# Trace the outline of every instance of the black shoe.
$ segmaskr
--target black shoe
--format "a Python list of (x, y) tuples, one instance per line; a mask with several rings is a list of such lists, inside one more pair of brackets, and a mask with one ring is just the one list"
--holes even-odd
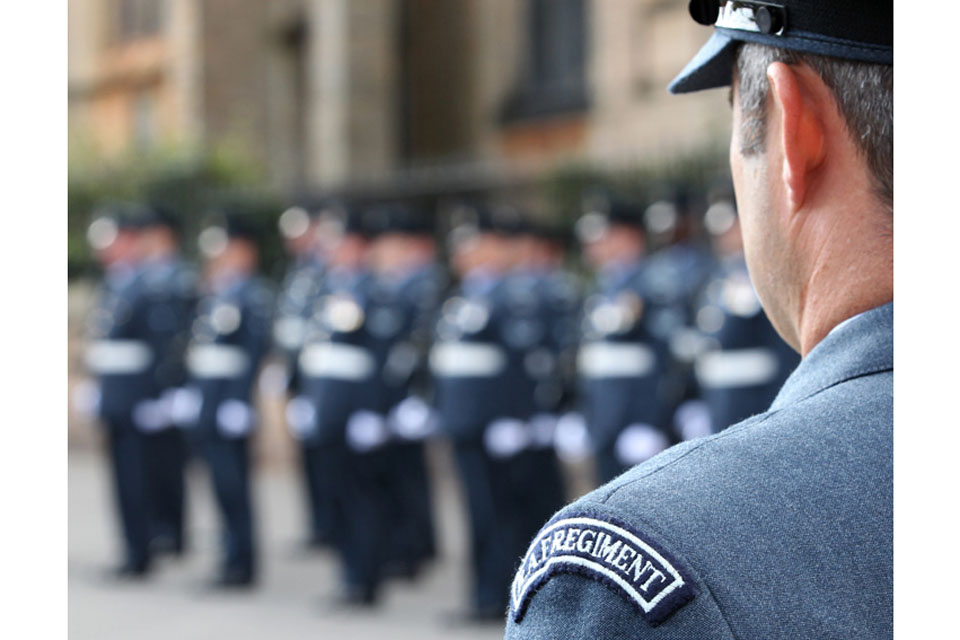
[(252, 571), (239, 569), (233, 569), (231, 570), (226, 570), (210, 583), (210, 587), (218, 590), (243, 589), (252, 587), (256, 583)]
[(184, 553), (185, 546), (182, 540), (173, 536), (163, 535), (159, 535), (151, 539), (150, 546), (151, 552), (156, 555), (165, 555), (177, 557), (181, 557)]
[(393, 578), (397, 578), (409, 581), (414, 581), (420, 574), (421, 567), (419, 562), (408, 560), (397, 560), (385, 564), (381, 571), (382, 576), (388, 579)]
[(114, 581), (130, 581), (141, 580), (147, 577), (149, 573), (149, 563), (145, 562), (127, 562), (119, 566), (109, 569), (106, 573), (107, 579)]
[(345, 587), (342, 591), (335, 596), (330, 603), (332, 609), (363, 609), (372, 607), (377, 604), (377, 598), (376, 589), (369, 587)]

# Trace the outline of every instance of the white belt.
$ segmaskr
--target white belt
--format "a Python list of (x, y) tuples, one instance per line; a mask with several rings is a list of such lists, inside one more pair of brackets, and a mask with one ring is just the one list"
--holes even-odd
[(656, 363), (656, 356), (652, 349), (643, 344), (631, 343), (598, 342), (582, 346), (578, 355), (578, 371), (583, 378), (617, 378), (642, 376), (652, 372)]
[(210, 378), (235, 378), (247, 373), (249, 365), (249, 356), (242, 348), (232, 345), (205, 344), (191, 346), (187, 352), (186, 361), (187, 368), (193, 377), (201, 379)]
[(778, 369), (778, 361), (772, 350), (761, 348), (710, 352), (700, 356), (695, 363), (695, 373), (700, 384), (705, 387), (714, 388), (745, 387), (768, 383), (775, 377)]
[(360, 381), (368, 378), (373, 374), (376, 364), (372, 354), (366, 349), (352, 345), (340, 343), (321, 342), (307, 345), (301, 353), (299, 360), (300, 369), (307, 376), (317, 378), (328, 378), (352, 381)]
[(141, 373), (149, 368), (153, 360), (152, 351), (148, 343), (136, 340), (100, 340), (92, 343), (88, 346), (85, 357), (86, 364), (91, 372), (101, 375), (134, 374)]
[(493, 344), (481, 343), (449, 342), (435, 345), (431, 350), (430, 357), (430, 366), (433, 373), (441, 377), (493, 377), (502, 372), (506, 366), (506, 357), (502, 349)]
[(306, 321), (301, 317), (290, 315), (279, 317), (275, 322), (273, 329), (273, 335), (276, 342), (282, 347), (289, 350), (295, 350), (300, 348), (303, 344), (306, 335), (307, 325)]

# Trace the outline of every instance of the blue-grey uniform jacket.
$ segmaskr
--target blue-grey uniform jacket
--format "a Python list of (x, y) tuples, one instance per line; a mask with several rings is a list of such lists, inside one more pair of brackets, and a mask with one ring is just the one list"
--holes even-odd
[(107, 270), (100, 292), (97, 307), (90, 320), (90, 339), (85, 356), (87, 367), (98, 379), (100, 396), (98, 410), (99, 417), (111, 425), (126, 425), (131, 423), (134, 408), (139, 402), (151, 397), (155, 390), (154, 372), (155, 354), (151, 347), (148, 317), (149, 307), (147, 297), (143, 295), (142, 273), (132, 266), (120, 265)]
[[(186, 362), (191, 385), (199, 392), (202, 402), (195, 422), (201, 433), (210, 433), (215, 429), (231, 437), (247, 437), (254, 426), (253, 407), (254, 382), (262, 359), (269, 345), (270, 311), (272, 307), (272, 295), (266, 284), (257, 277), (238, 276), (201, 299), (191, 341), (187, 351)], [(232, 407), (236, 409), (225, 411), (225, 407)]]
[(512, 584), (506, 638), (673, 639), (892, 638), (892, 533), (893, 304), (889, 303), (841, 323), (804, 358), (767, 411), (713, 436), (681, 444), (638, 466), (558, 512), (534, 539)]

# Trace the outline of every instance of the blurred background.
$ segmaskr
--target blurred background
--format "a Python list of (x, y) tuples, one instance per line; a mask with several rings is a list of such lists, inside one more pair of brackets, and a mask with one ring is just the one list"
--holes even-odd
[[(450, 267), (462, 244), (453, 241), (465, 203), (509, 211), (524, 224), (471, 222), (473, 233), (492, 233), (510, 246), (516, 261), (500, 275), (525, 268), (519, 236), (559, 237), (560, 259), (554, 266), (571, 281), (576, 305), (563, 311), (577, 334), (555, 346), (558, 363), (601, 329), (614, 301), (631, 292), (629, 327), (669, 306), (657, 328), (628, 339), (651, 346), (665, 362), (655, 384), (669, 387), (650, 423), (659, 441), (634, 432), (634, 453), (599, 468), (597, 439), (577, 453), (575, 428), (549, 459), (529, 463), (558, 469), (562, 500), (574, 499), (606, 478), (610, 464), (625, 467), (668, 444), (719, 430), (728, 424), (702, 419), (731, 399), (708, 397), (709, 375), (696, 371), (697, 357), (725, 350), (772, 350), (769, 327), (748, 326), (728, 345), (720, 329), (763, 313), (741, 290), (745, 272), (729, 266), (739, 250), (728, 234), (734, 227), (727, 163), (730, 113), (725, 90), (670, 96), (665, 87), (708, 37), (689, 17), (685, 0), (69, 0), (69, 505), (69, 626), (73, 637), (261, 637), (271, 632), (293, 637), (326, 632), (364, 637), (500, 637), (502, 626), (489, 615), (450, 616), (474, 598), (478, 512), (469, 495), (472, 483), (458, 439), (441, 429), (422, 443), (429, 481), (435, 550), (409, 575), (387, 581), (374, 603), (338, 600), (344, 552), (335, 544), (306, 545), (310, 518), (302, 477), (303, 440), (291, 433), (288, 400), (302, 391), (261, 373), (248, 392), (259, 423), (248, 453), (261, 567), (255, 590), (206, 590), (203, 581), (216, 565), (220, 547), (218, 506), (200, 455), (186, 446), (186, 544), (156, 563), (144, 580), (111, 580), (102, 574), (124, 551), (116, 504), (119, 448), (91, 396), (104, 374), (89, 359), (93, 318), (109, 303), (109, 263), (103, 259), (103, 235), (91, 232), (106, 203), (136, 203), (149, 213), (129, 228), (149, 228), (161, 208), (177, 229), (182, 259), (200, 273), (188, 315), (202, 317), (209, 258), (195, 240), (226, 208), (244, 220), (256, 249), (262, 285), (283, 299), (298, 260), (280, 215), (296, 204), (314, 221), (323, 219), (326, 202), (349, 204), (338, 238), (349, 235), (351, 215), (389, 205), (417, 212), (436, 243), (435, 260), (444, 283), (434, 305), (442, 324), (441, 302), (465, 298), (467, 273)], [(577, 223), (585, 214), (600, 214), (607, 230), (633, 226), (641, 238), (633, 262), (659, 257), (655, 276), (605, 292), (603, 259), (589, 259), (582, 249), (599, 238)], [(554, 416), (584, 416), (590, 432), (590, 394), (611, 394), (575, 364), (557, 375), (568, 389), (550, 410)], [(726, 385), (749, 393), (760, 411), (771, 399), (770, 378), (780, 379), (795, 363), (786, 356), (767, 376), (748, 373)], [(275, 344), (264, 351), (260, 373), (298, 368)], [(317, 239), (318, 285), (335, 263)], [(128, 216), (115, 206), (106, 215), (123, 229)], [(437, 406), (435, 381), (420, 395)], [(364, 231), (372, 246), (385, 231)], [(740, 358), (737, 371), (754, 365)]]

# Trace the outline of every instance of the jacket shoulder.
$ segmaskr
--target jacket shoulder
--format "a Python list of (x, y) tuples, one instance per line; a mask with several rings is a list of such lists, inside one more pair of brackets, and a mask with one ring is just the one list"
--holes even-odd
[[(887, 637), (891, 621), (885, 612), (892, 590), (892, 373), (886, 372), (848, 380), (781, 409), (756, 416), (717, 435), (677, 445), (559, 511), (530, 547), (513, 590), (533, 573), (523, 568), (553, 561), (554, 572), (534, 589), (519, 620), (512, 610), (507, 638), (567, 637), (565, 625), (578, 629), (574, 637), (608, 638), (621, 637), (824, 637), (839, 629), (860, 631), (848, 637)], [(603, 571), (611, 572), (629, 583), (632, 577), (649, 578), (655, 570), (667, 577), (671, 569), (693, 585), (686, 598), (667, 602), (652, 618), (629, 590), (618, 586)], [(574, 547), (582, 540), (593, 565), (572, 571), (552, 554), (563, 553), (566, 537), (553, 550), (551, 537), (544, 549), (542, 535), (550, 526), (579, 519), (586, 523), (571, 537)], [(589, 544), (611, 523), (642, 543), (631, 546), (652, 563), (648, 571), (641, 573), (632, 551), (606, 555)], [(617, 539), (627, 545), (627, 537), (604, 537), (610, 547)], [(666, 585), (669, 581), (656, 578), (647, 586)], [(617, 573), (625, 565), (634, 574)]]

